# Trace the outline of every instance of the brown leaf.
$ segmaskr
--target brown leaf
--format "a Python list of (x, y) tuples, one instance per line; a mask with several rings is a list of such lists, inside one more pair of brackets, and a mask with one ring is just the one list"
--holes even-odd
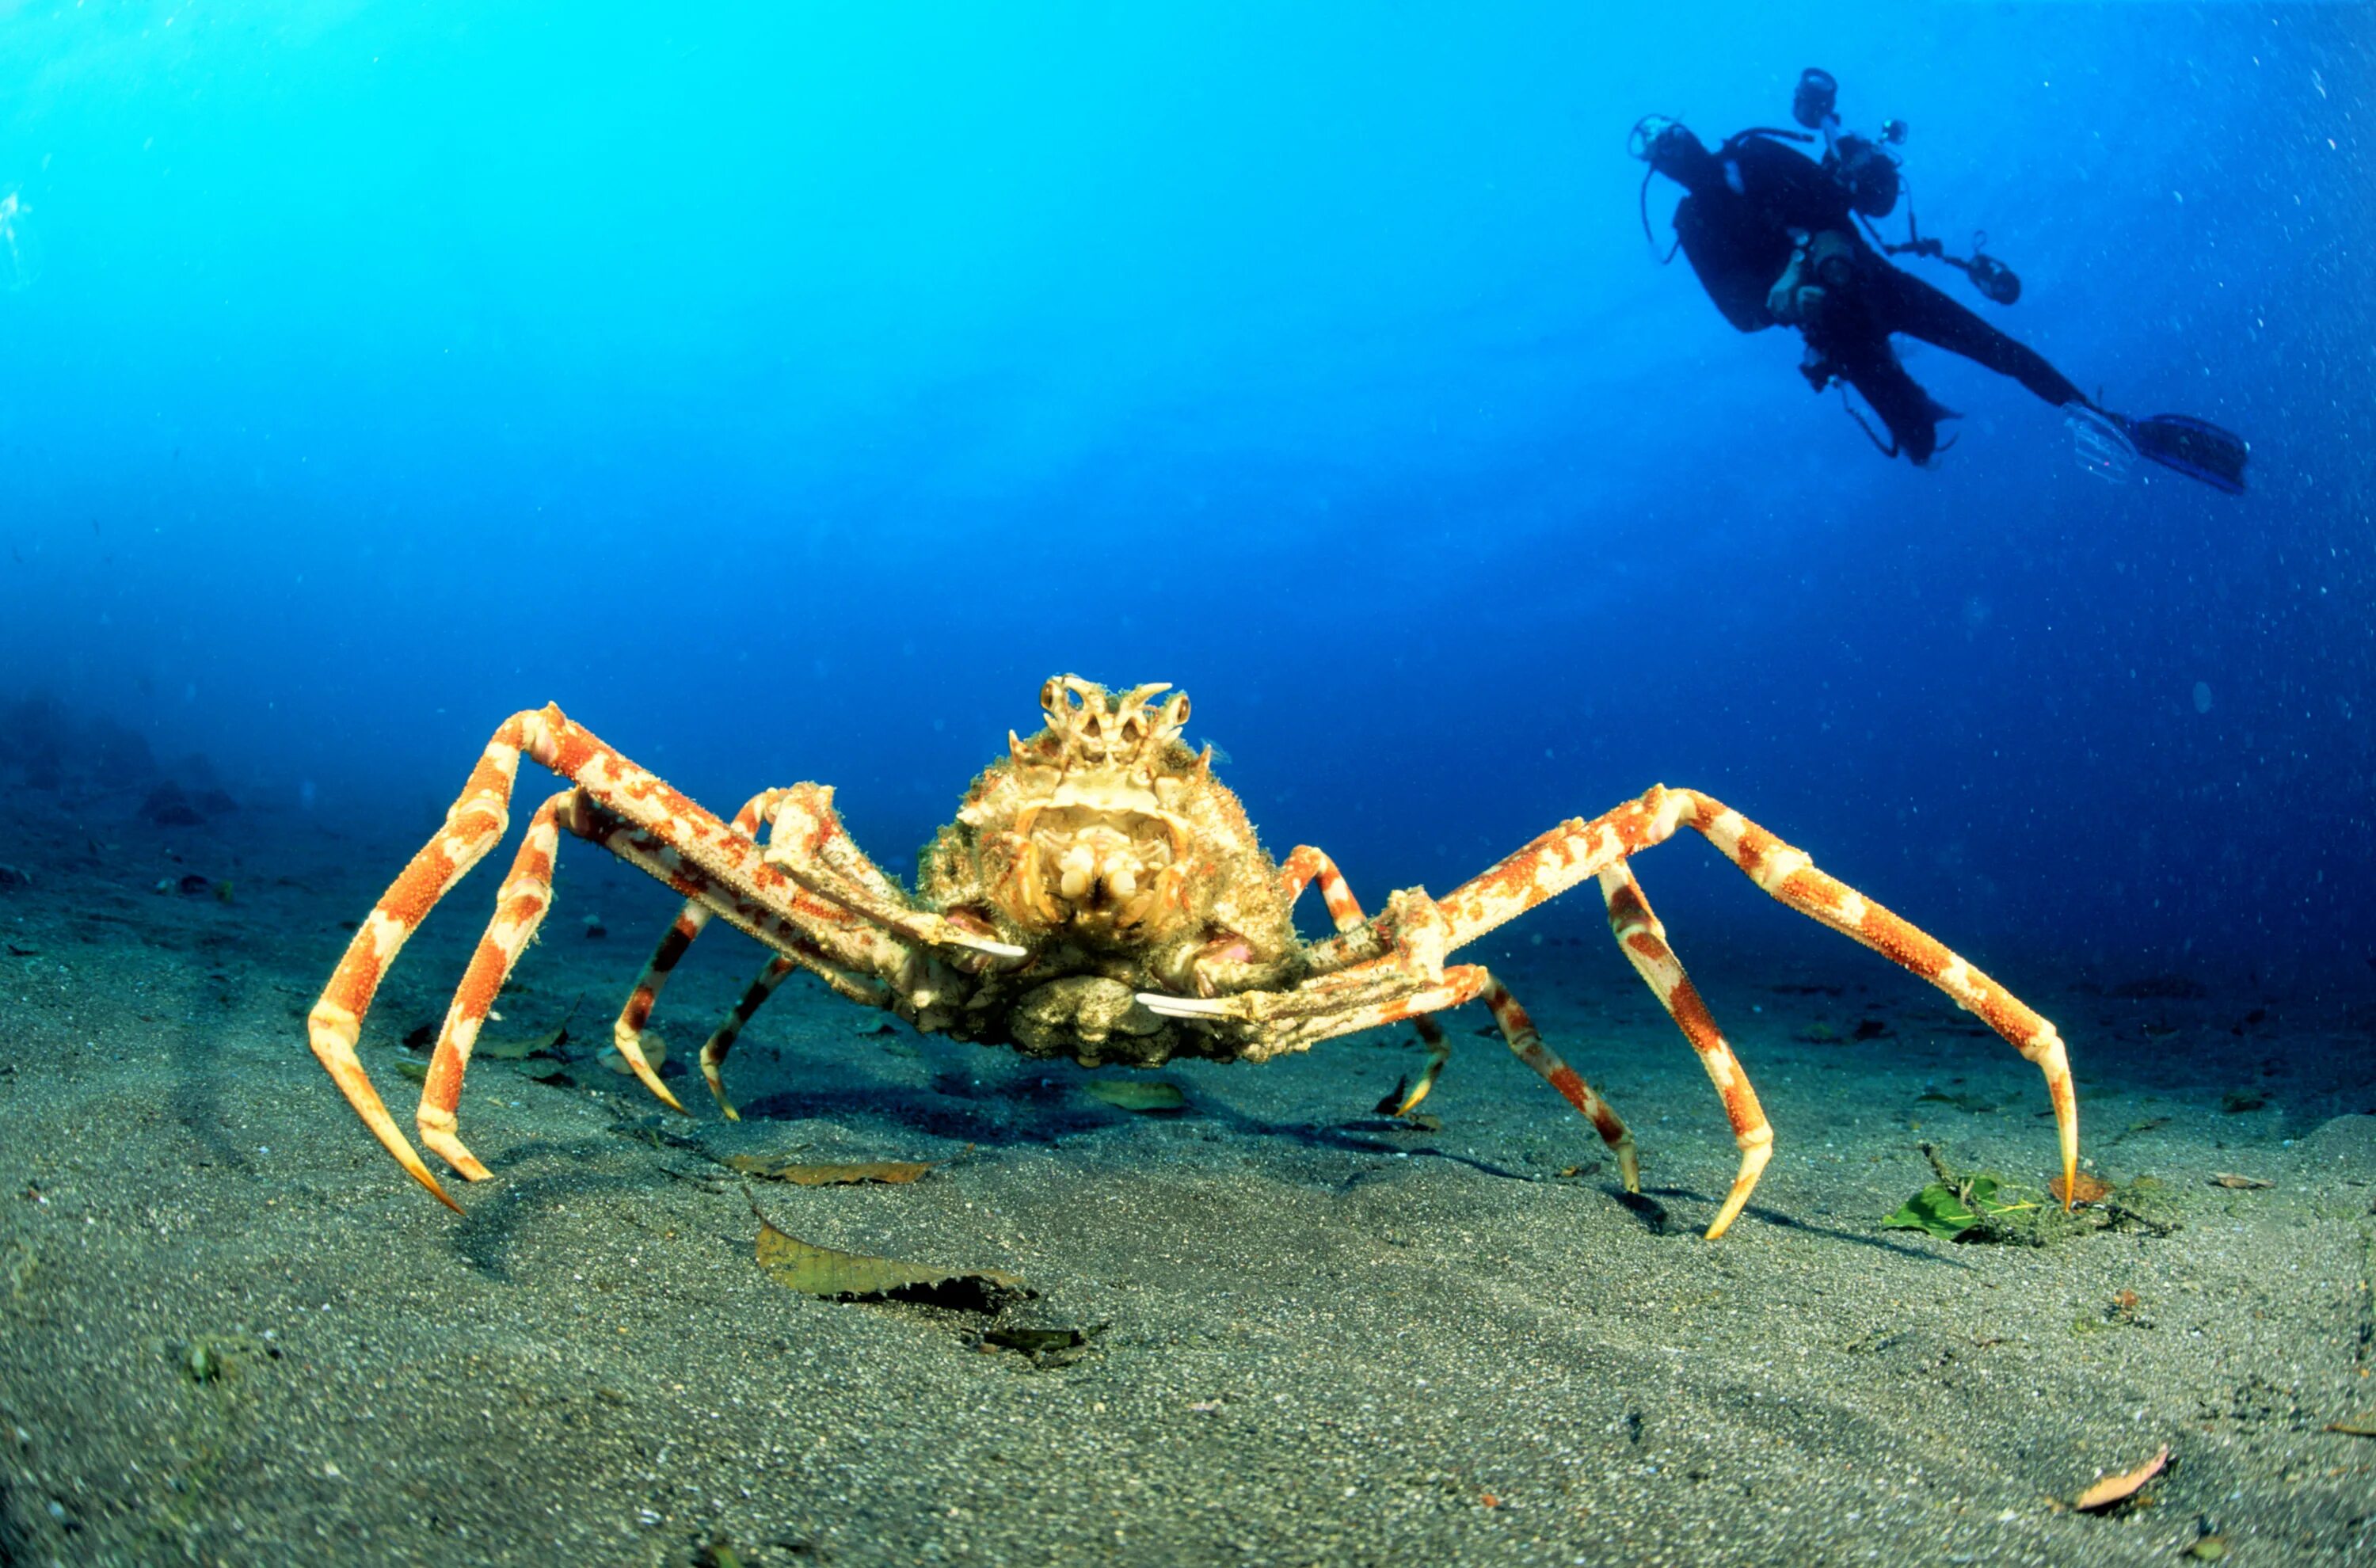
[(2217, 1172), (2210, 1178), (2211, 1184), (2224, 1188), (2242, 1190), (2265, 1189), (2275, 1187), (2272, 1182), (2233, 1172)]
[[(2080, 1206), (2094, 1204), (2109, 1195), (2112, 1190), (2110, 1185), (2083, 1170), (2078, 1172), (2068, 1201)], [(2064, 1180), (2058, 1175), (2049, 1183), (2049, 1191), (2058, 1202), (2065, 1201)]]
[(2101, 1510), (2130, 1498), (2166, 1468), (2170, 1452), (2166, 1443), (2152, 1459), (2135, 1469), (2099, 1479), (2073, 1500), (2072, 1508), (2082, 1512)]
[(734, 1156), (726, 1158), (722, 1162), (738, 1172), (766, 1180), (782, 1181), (804, 1187), (873, 1182), (898, 1184), (912, 1182), (935, 1167), (933, 1162), (798, 1163), (764, 1157)]
[(782, 1284), (801, 1293), (838, 1300), (920, 1300), (992, 1311), (1007, 1299), (1032, 1294), (1020, 1277), (999, 1270), (946, 1268), (823, 1248), (790, 1236), (764, 1220), (754, 1246), (759, 1265)]
[(2376, 1416), (2327, 1424), (2324, 1429), (2326, 1431), (2376, 1438)]

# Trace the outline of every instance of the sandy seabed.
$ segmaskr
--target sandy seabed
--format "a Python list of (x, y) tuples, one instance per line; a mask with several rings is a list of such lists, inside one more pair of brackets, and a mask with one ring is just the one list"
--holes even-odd
[[(1359, 1036), (1264, 1068), (1175, 1064), (1184, 1112), (1136, 1117), (1091, 1099), (1083, 1070), (923, 1037), (796, 980), (755, 1021), (727, 1071), (748, 1120), (723, 1123), (694, 1076), (671, 1079), (695, 1116), (671, 1116), (592, 1055), (671, 905), (665, 892), (572, 845), (547, 936), (525, 959), (489, 1036), (541, 1035), (570, 1016), (572, 1060), (481, 1061), (465, 1090), (461, 1134), (495, 1171), (448, 1214), (385, 1158), (305, 1051), (303, 1018), (349, 932), (414, 843), (342, 838), (254, 814), (173, 835), (29, 814), (0, 896), (0, 1564), (339, 1562), (469, 1563), (2091, 1563), (2376, 1562), (2376, 1440), (2327, 1429), (2375, 1417), (2376, 1121), (2370, 1000), (2119, 983), (2125, 975), (2002, 975), (2063, 1028), (2077, 1071), (2089, 1168), (2115, 1182), (2158, 1177), (2175, 1230), (2103, 1229), (2046, 1248), (1954, 1244), (1878, 1223), (1932, 1175), (1919, 1146), (2038, 1183), (2053, 1170), (2053, 1134), (2036, 1072), (1934, 994), (1846, 943), (1778, 973), (1675, 932), (1765, 1100), (1779, 1148), (1747, 1215), (1720, 1243), (1700, 1239), (1735, 1163), (1719, 1108), (1689, 1051), (1613, 954), (1564, 938), (1487, 953), (1562, 1050), (1635, 1124), (1651, 1206), (1628, 1206), (1590, 1130), (1465, 1014), (1450, 1021), (1460, 1051), (1417, 1131), (1369, 1111), (1421, 1058), (1408, 1036)], [(998, 1323), (1099, 1330), (1079, 1358), (1051, 1365), (982, 1343), (992, 1317), (930, 1304), (833, 1302), (795, 1295), (756, 1265), (752, 1199), (786, 1232), (837, 1248), (1022, 1274), (1038, 1292)], [(363, 1059), (409, 1126), (401, 1039), (439, 1017), (493, 892), (482, 870), (406, 951), (367, 1027)], [(761, 960), (722, 930), (695, 949), (661, 1011), (681, 1064)], [(946, 1162), (913, 1185), (816, 1188), (748, 1182), (719, 1162), (732, 1154)], [(2123, 1511), (2082, 1515), (2057, 1503), (2169, 1445), (2171, 1467)]]

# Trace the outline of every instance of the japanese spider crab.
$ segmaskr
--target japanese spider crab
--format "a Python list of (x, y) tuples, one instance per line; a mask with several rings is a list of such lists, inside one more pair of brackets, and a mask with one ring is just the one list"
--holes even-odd
[[(1627, 1190), (1639, 1190), (1634, 1142), (1619, 1115), (1546, 1045), (1515, 998), (1482, 965), (1445, 963), (1451, 954), (1535, 906), (1597, 877), (1620, 945), (1693, 1047), (1720, 1095), (1740, 1151), (1737, 1177), (1705, 1236), (1719, 1238), (1741, 1211), (1772, 1152), (1772, 1134), (1752, 1086), (1667, 942), (1628, 861), (1686, 826), (1702, 834), (1774, 898), (1881, 953), (1975, 1013), (2044, 1073), (2060, 1135), (2066, 1194), (2077, 1163), (2076, 1110), (2063, 1044), (2051, 1025), (1932, 938), (1812, 866), (1807, 856), (1702, 792), (1657, 787), (1595, 819), (1566, 821), (1442, 898), (1408, 888), (1367, 919), (1327, 854), (1305, 845), (1277, 866), (1261, 847), (1241, 803), (1181, 737), (1190, 704), (1160, 683), (1121, 694), (1064, 675), (1042, 686), (1045, 727), (977, 778), (956, 816), (924, 850), (912, 894), (877, 869), (844, 833), (825, 785), (766, 790), (722, 822), (552, 707), (516, 714), (498, 729), (438, 834), (418, 852), (361, 926), (308, 1019), (312, 1049), (380, 1142), (432, 1194), (458, 1210), (383, 1106), (354, 1054), (362, 1019), (386, 969), (429, 910), (504, 835), (517, 768), (523, 754), (571, 782), (537, 809), (439, 1034), (416, 1116), (422, 1143), (469, 1181), (491, 1175), (457, 1136), (456, 1109), (475, 1036), (548, 908), (560, 829), (602, 846), (687, 898), (614, 1024), (616, 1050), (653, 1096), (683, 1111), (641, 1050), (641, 1034), (669, 973), (710, 918), (721, 917), (776, 953), (700, 1053), (700, 1070), (726, 1116), (734, 1117), (719, 1070), (741, 1028), (784, 978), (803, 968), (851, 1001), (893, 1011), (920, 1028), (1080, 1062), (1153, 1065), (1176, 1055), (1258, 1062), (1362, 1028), (1412, 1019), (1433, 1050), (1403, 1113), (1427, 1095), (1449, 1051), (1427, 1014), (1481, 999), (1511, 1048), (1588, 1119), (1615, 1154)], [(1301, 891), (1315, 883), (1336, 929), (1326, 941), (1299, 940), (1289, 912)]]

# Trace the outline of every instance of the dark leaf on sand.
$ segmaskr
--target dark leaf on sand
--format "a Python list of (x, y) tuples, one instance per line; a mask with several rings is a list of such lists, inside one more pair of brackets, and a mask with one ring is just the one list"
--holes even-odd
[(1091, 1097), (1119, 1109), (1138, 1113), (1165, 1113), (1183, 1110), (1186, 1103), (1184, 1094), (1177, 1086), (1164, 1080), (1094, 1079), (1087, 1084), (1087, 1090)]
[(2332, 1432), (2376, 1438), (2376, 1416), (2330, 1423), (2323, 1430)]
[(402, 1043), (408, 1049), (418, 1051), (427, 1051), (434, 1042), (437, 1033), (435, 1026), (424, 1023), (416, 1027), (406, 1034)]
[(935, 1167), (933, 1162), (799, 1163), (767, 1157), (732, 1156), (722, 1160), (727, 1167), (747, 1175), (804, 1186), (817, 1186), (874, 1182), (898, 1184), (912, 1182)]
[(759, 1265), (786, 1287), (801, 1293), (836, 1300), (902, 1300), (976, 1311), (993, 1311), (1008, 1300), (1031, 1294), (1020, 1277), (999, 1270), (946, 1268), (823, 1248), (790, 1236), (763, 1220), (754, 1251)]
[(2266, 1095), (2255, 1089), (2228, 1091), (2222, 1096), (2221, 1110), (2228, 1113), (2243, 1113), (2263, 1109), (2269, 1102)]
[(2073, 1500), (2072, 1507), (2082, 1512), (2101, 1510), (2131, 1498), (2167, 1467), (2169, 1451), (2165, 1443), (2154, 1457), (2135, 1469), (2099, 1479)]
[(398, 1060), (396, 1064), (397, 1071), (403, 1076), (415, 1083), (425, 1083), (428, 1063), (409, 1060)]

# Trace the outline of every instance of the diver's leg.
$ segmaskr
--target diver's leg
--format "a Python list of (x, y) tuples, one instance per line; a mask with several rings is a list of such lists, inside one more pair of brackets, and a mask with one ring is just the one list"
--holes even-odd
[(1948, 350), (2019, 382), (2039, 398), (2057, 407), (2085, 400), (2082, 391), (2038, 353), (1996, 328), (1935, 287), (1892, 267), (1884, 267), (1868, 283), (1879, 320), (1888, 328)]
[(1937, 422), (1943, 410), (1904, 368), (1884, 336), (1835, 339), (1827, 336), (1821, 340), (1810, 339), (1831, 363), (1836, 375), (1855, 387), (1887, 427), (1898, 451), (1919, 465), (1927, 462), (1937, 450)]

